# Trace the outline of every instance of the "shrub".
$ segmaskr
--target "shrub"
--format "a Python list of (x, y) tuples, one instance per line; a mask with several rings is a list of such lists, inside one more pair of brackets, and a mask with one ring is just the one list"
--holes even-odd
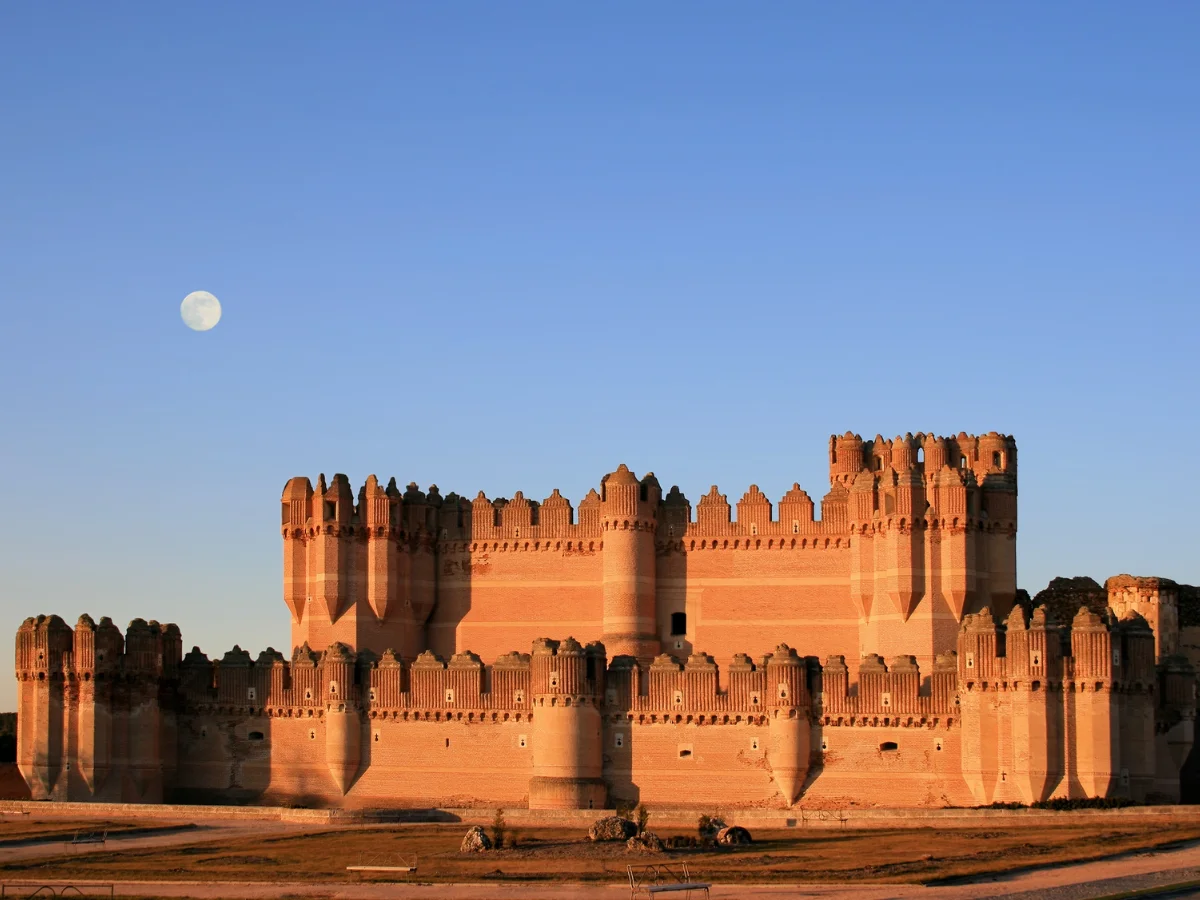
[(640, 835), (645, 833), (650, 817), (650, 813), (644, 804), (639, 803), (635, 810), (636, 818), (637, 834)]
[(504, 817), (503, 809), (497, 808), (495, 814), (491, 827), (491, 839), (494, 849), (501, 849), (505, 846), (506, 828), (506, 823)]

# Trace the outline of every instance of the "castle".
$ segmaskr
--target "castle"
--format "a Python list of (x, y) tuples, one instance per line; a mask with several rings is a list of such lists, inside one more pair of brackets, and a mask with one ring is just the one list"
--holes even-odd
[(73, 630), (56, 616), (27, 619), (17, 632), (18, 763), (35, 799), (284, 803), (364, 807), (504, 805), (538, 808), (604, 808), (618, 801), (730, 807), (971, 805), (1065, 796), (1178, 801), (1181, 768), (1192, 747), (1197, 700), (1195, 670), (1178, 652), (1180, 628), (1170, 581), (1121, 577), (1109, 581), (1110, 609), (1058, 622), (1016, 600), (1017, 448), (1008, 435), (913, 436), (868, 440), (849, 433), (829, 439), (830, 488), (819, 507), (796, 485), (774, 505), (753, 485), (733, 508), (715, 486), (696, 503), (621, 465), (575, 507), (556, 490), (546, 500), (466, 498), (368, 478), (356, 497), (346, 476), (290, 479), (282, 494), (283, 594), (292, 619), (292, 657), (267, 649), (254, 658), (236, 646), (216, 662), (195, 649), (184, 656), (178, 628), (135, 619), (124, 635), (107, 619), (81, 618)]

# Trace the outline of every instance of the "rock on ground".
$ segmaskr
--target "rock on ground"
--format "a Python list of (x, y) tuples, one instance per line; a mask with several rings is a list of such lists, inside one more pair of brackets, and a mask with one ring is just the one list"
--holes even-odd
[(482, 852), (492, 849), (492, 842), (481, 826), (474, 826), (468, 830), (464, 837), (460, 847), (460, 852)]
[(588, 832), (588, 839), (592, 841), (626, 841), (636, 835), (637, 827), (632, 821), (618, 816), (611, 816), (599, 819), (592, 824)]
[(752, 843), (752, 838), (749, 831), (743, 827), (739, 826), (729, 826), (720, 829), (717, 834), (717, 840), (718, 844), (726, 846), (741, 845), (747, 845)]
[(660, 838), (652, 832), (645, 832), (630, 838), (626, 843), (626, 847), (628, 851), (660, 853), (665, 851), (664, 845)]

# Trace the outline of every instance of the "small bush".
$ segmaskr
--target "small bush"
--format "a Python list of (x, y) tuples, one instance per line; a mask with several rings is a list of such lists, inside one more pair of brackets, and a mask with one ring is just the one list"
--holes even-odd
[(650, 813), (644, 804), (639, 803), (635, 810), (637, 830), (637, 834), (641, 835), (645, 833), (650, 817)]
[(491, 838), (493, 849), (501, 849), (505, 846), (506, 830), (506, 823), (504, 818), (503, 809), (497, 808), (495, 814), (493, 821), (491, 825)]
[(614, 804), (615, 813), (617, 817), (625, 819), (632, 819), (635, 806), (631, 801), (625, 800), (616, 800)]

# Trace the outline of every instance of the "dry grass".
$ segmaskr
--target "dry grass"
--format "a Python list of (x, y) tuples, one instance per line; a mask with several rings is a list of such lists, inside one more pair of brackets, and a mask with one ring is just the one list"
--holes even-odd
[[(499, 880), (609, 882), (623, 880), (626, 864), (684, 859), (693, 871), (712, 881), (865, 881), (920, 882), (1095, 858), (1182, 841), (1200, 840), (1200, 823), (1160, 820), (1082, 825), (1048, 825), (1043, 820), (1024, 826), (945, 830), (929, 828), (861, 831), (803, 831), (795, 829), (758, 832), (752, 847), (723, 850), (694, 850), (643, 856), (628, 854), (620, 844), (588, 844), (580, 831), (561, 829), (519, 829), (519, 848), (477, 855), (458, 853), (465, 825), (402, 825), (390, 827), (324, 829), (259, 839), (219, 840), (171, 848), (99, 852), (73, 856), (65, 855), (0, 866), (0, 879), (9, 880), (41, 879), (266, 881), (319, 883), (353, 880), (344, 867), (367, 862), (394, 864), (402, 857), (418, 857), (421, 881), (462, 881)], [(684, 832), (664, 828), (662, 836)]]

